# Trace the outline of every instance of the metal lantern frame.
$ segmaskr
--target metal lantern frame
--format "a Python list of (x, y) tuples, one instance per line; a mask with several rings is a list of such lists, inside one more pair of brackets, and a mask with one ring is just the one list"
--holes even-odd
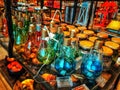
[(89, 13), (91, 2), (89, 1), (85, 2), (84, 1), (80, 7), (79, 14), (77, 20), (77, 24), (79, 24), (85, 26), (86, 26), (88, 21), (89, 15)]

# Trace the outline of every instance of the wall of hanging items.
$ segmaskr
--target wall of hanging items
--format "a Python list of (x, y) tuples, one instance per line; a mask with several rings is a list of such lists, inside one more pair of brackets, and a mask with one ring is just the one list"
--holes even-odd
[[(13, 90), (18, 90), (18, 88), (22, 89), (39, 90), (57, 90), (61, 89), (66, 90), (119, 90), (120, 74), (120, 25), (118, 6), (119, 8), (118, 1), (77, 1), (77, 4), (74, 0), (67, 5), (66, 1), (64, 1), (65, 6), (61, 11), (54, 6), (55, 0), (51, 1), (52, 2), (44, 1), (45, 7), (42, 8), (33, 2), (37, 0), (27, 2), (21, 1), (17, 2), (18, 7), (12, 7), (11, 1), (5, 0), (5, 5), (6, 9), (2, 12), (1, 19), (2, 27), (1, 25), (0, 42), (1, 46), (8, 50), (8, 54), (3, 61), (0, 61), (0, 70), (3, 70), (2, 74), (6, 75), (5, 78), (8, 82)], [(52, 13), (50, 18), (49, 14), (48, 16), (49, 11), (49, 7), (55, 8)], [(4, 39), (8, 39), (8, 44), (4, 43)], [(58, 1), (59, 3), (60, 6), (60, 1)]]

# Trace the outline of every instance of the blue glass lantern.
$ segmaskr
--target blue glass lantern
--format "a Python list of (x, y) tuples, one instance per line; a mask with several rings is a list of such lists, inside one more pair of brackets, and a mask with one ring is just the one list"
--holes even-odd
[(85, 75), (87, 79), (91, 80), (95, 80), (101, 73), (103, 69), (102, 60), (100, 60), (100, 57), (98, 53), (94, 52), (87, 54), (83, 56), (83, 61), (81, 65), (81, 70), (82, 74), (84, 74)]

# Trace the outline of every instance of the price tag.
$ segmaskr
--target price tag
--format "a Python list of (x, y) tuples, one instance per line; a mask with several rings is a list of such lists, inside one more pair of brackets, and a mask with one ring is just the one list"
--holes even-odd
[(57, 84), (58, 88), (67, 87), (72, 87), (73, 85), (72, 81), (70, 77), (71, 76), (67, 76), (63, 77), (57, 77)]
[(96, 80), (96, 81), (99, 85), (100, 87), (104, 87), (105, 83), (106, 85), (107, 80), (101, 76), (99, 76)]
[(79, 70), (77, 69), (81, 68), (82, 58), (80, 55), (79, 57), (78, 57), (74, 60), (76, 60), (76, 66), (75, 70)]

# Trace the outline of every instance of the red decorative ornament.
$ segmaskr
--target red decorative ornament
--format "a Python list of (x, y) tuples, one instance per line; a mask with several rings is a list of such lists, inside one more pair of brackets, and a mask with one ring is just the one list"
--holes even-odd
[(101, 5), (97, 11), (96, 10), (95, 17), (96, 19), (94, 21), (94, 25), (97, 26), (102, 27), (106, 27), (106, 25), (108, 25), (112, 18), (113, 19), (114, 18), (118, 10), (118, 6), (116, 2), (114, 1), (106, 1), (102, 4)]

